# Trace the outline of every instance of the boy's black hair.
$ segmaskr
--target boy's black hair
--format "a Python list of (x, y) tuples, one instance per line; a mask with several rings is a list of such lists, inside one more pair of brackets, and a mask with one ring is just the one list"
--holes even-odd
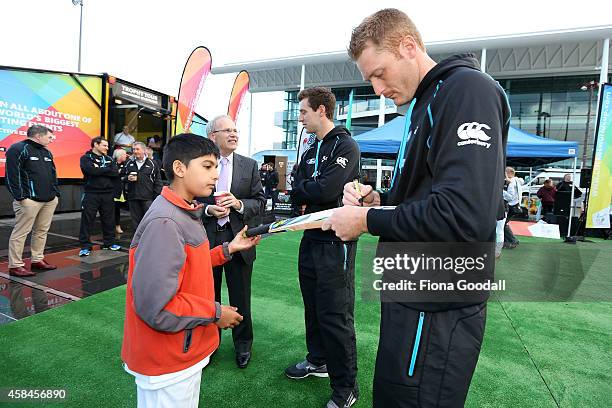
[(190, 161), (199, 157), (213, 155), (219, 160), (220, 154), (219, 149), (212, 141), (207, 138), (190, 133), (182, 133), (171, 138), (164, 148), (163, 161), (163, 167), (167, 178), (170, 182), (174, 179), (173, 162), (177, 159), (188, 167)]

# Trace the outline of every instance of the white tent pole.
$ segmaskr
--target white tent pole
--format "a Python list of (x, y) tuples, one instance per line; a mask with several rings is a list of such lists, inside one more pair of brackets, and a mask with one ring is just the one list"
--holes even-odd
[(572, 180), (570, 207), (568, 226), (567, 235), (565, 236), (570, 237), (571, 235), (571, 228), (573, 215), (574, 201), (574, 200), (575, 178), (577, 165), (577, 157), (574, 157), (574, 163), (572, 176)]
[[(532, 186), (536, 184), (534, 183), (533, 182), (532, 167), (530, 167), (529, 170), (529, 184), (530, 182)], [(531, 185), (528, 189), (528, 203), (530, 203), (531, 199)]]
[(487, 50), (486, 48), (482, 48), (481, 53), (481, 67), (480, 67), (482, 72), (485, 73), (486, 71)]
[(380, 94), (379, 105), (379, 110), (378, 123), (378, 127), (380, 127), (384, 125), (385, 121), (385, 110), (386, 108), (385, 103), (385, 99), (384, 95)]
[(248, 93), (250, 94), (249, 109), (249, 136), (247, 148), (248, 150), (248, 157), (251, 157), (252, 152), (251, 149), (252, 145), (252, 141), (253, 113), (253, 93)]
[(609, 55), (610, 40), (611, 39), (607, 38), (603, 40), (602, 52), (602, 56), (600, 72), (600, 78), (599, 83), (606, 83), (608, 80)]
[[(301, 91), (305, 89), (305, 77), (306, 71), (305, 64), (301, 65), (300, 88), (300, 92)], [(298, 139), (296, 145), (296, 149), (299, 154), (299, 150), (300, 150), (298, 146), (301, 142), (300, 137), (302, 133), (302, 129), (303, 127), (302, 123), (298, 121), (297, 132), (297, 137)], [(299, 157), (297, 159), (299, 162)]]

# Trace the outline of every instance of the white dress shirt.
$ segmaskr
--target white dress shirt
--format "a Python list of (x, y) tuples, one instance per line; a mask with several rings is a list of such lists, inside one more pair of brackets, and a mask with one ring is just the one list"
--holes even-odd
[(130, 134), (126, 134), (122, 132), (115, 134), (114, 141), (114, 143), (117, 144), (130, 146), (135, 142), (135, 138)]
[[(232, 152), (229, 156), (225, 157), (228, 159), (228, 175), (229, 173), (228, 181), (227, 185), (231, 188), (233, 177), (233, 165), (234, 153)], [(242, 201), (238, 200), (241, 204), (240, 210), (236, 210), (239, 214), (243, 214), (244, 212), (244, 205)], [(208, 206), (207, 205), (205, 209), (205, 213), (207, 216), (211, 216), (208, 211)], [(219, 160), (219, 164), (223, 158), (223, 156), (221, 156)], [(218, 185), (218, 181), (216, 184)]]

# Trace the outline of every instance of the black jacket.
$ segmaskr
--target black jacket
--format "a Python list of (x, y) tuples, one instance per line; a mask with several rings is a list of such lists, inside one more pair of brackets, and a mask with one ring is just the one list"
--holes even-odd
[[(358, 145), (344, 126), (335, 126), (321, 141), (317, 139), (303, 154), (296, 174), (291, 193), (292, 204), (299, 206), (306, 204), (305, 214), (307, 214), (341, 206), (343, 189), (345, 184), (359, 177), (360, 167), (360, 153)], [(304, 231), (304, 236), (325, 241), (339, 241), (333, 231), (324, 231), (318, 229)], [(317, 174), (314, 175), (318, 147), (319, 149)]]
[[(160, 168), (151, 160), (146, 157), (144, 163), (139, 170), (138, 168), (135, 157), (131, 157), (126, 163), (121, 175), (121, 179), (126, 184), (127, 200), (152, 200), (161, 193), (163, 185), (160, 174)], [(131, 182), (127, 180), (127, 176), (133, 172), (137, 172), (137, 182)]]
[(261, 170), (260, 168), (259, 172), (259, 176), (263, 187), (265, 188), (266, 186), (267, 180), (269, 173), (267, 170)]
[(87, 193), (114, 193), (116, 182), (119, 176), (119, 172), (117, 164), (113, 161), (111, 157), (107, 155), (102, 156), (94, 153), (90, 150), (83, 155), (80, 159), (80, 167), (85, 177), (84, 191)]
[(117, 165), (119, 174), (119, 177), (114, 179), (113, 180), (114, 185), (113, 196), (115, 199), (119, 199), (124, 192), (127, 196), (127, 192), (123, 191), (125, 190), (125, 183), (122, 176), (125, 172), (125, 167), (127, 163), (127, 160), (122, 163)]
[[(439, 63), (423, 78), (415, 93), (416, 102), (411, 117), (411, 136), (407, 145), (403, 170), (388, 193), (381, 194), (382, 205), (398, 205), (395, 210), (370, 210), (367, 217), (368, 229), (373, 235), (380, 236), (380, 241), (408, 242), (457, 242), (494, 243), (497, 216), (503, 203), (502, 195), (505, 154), (510, 114), (507, 98), (502, 88), (489, 76), (480, 72), (477, 61), (471, 53), (453, 56)], [(445, 310), (465, 306), (460, 304), (431, 303), (407, 306), (426, 311)]]
[(279, 176), (277, 171), (275, 170), (271, 170), (267, 175), (265, 182), (265, 185), (266, 191), (272, 191), (272, 189), (276, 189), (279, 183)]
[(6, 184), (9, 191), (15, 200), (20, 201), (26, 198), (41, 202), (47, 202), (51, 201), (60, 195), (58, 185), (57, 175), (52, 153), (44, 146), (30, 139), (27, 139), (10, 146), (6, 153)]
[[(556, 187), (557, 191), (562, 192), (570, 192), (571, 194), (572, 185), (573, 187), (573, 182), (567, 182), (563, 179), (562, 181), (558, 183)], [(580, 198), (582, 196), (582, 192), (576, 187), (574, 187), (574, 199)]]
[[(230, 192), (239, 200), (243, 202), (244, 210), (242, 214), (232, 209), (229, 216), (231, 229), (234, 236), (246, 225), (253, 227), (260, 225), (261, 221), (261, 217), (264, 213), (266, 200), (263, 191), (256, 160), (234, 153), (232, 169), (232, 182), (230, 188)], [(216, 232), (217, 218), (213, 216), (207, 216), (204, 212), (203, 221), (211, 246), (215, 244)], [(254, 247), (240, 252), (240, 255), (246, 263), (253, 263), (256, 258), (256, 249)], [(212, 194), (211, 196), (197, 199), (207, 205), (214, 204), (214, 198)]]

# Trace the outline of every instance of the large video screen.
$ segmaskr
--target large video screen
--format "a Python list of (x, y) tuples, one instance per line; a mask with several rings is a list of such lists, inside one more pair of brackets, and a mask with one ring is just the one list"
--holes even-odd
[(45, 73), (6, 69), (0, 69), (0, 177), (5, 177), (5, 152), (11, 145), (25, 138), (28, 127), (34, 124), (41, 124), (49, 128), (55, 133), (56, 140), (47, 147), (52, 152), (59, 178), (83, 178), (79, 165), (79, 157), (90, 148), (91, 139), (100, 135), (101, 125), (101, 112), (102, 78), (97, 76), (57, 73)]

